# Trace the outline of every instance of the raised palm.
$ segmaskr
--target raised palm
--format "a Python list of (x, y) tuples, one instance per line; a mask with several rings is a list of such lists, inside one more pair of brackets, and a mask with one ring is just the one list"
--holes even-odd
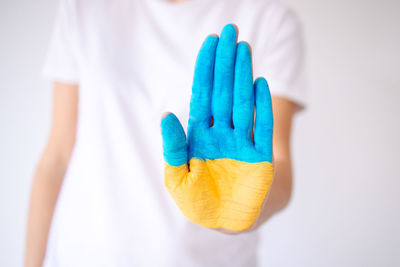
[[(213, 35), (207, 37), (199, 52), (196, 64), (191, 98), (187, 140), (183, 129), (176, 116), (171, 113), (165, 115), (161, 122), (165, 163), (165, 184), (169, 192), (184, 215), (192, 221), (205, 227), (238, 231), (246, 230), (252, 226), (259, 215), (272, 182), (273, 175), (272, 156), (272, 133), (273, 119), (270, 94), (267, 83), (263, 78), (257, 79), (253, 85), (251, 54), (249, 47), (246, 43), (236, 43), (237, 31), (233, 25), (226, 25), (223, 30), (220, 37)], [(255, 124), (253, 128), (254, 116)]]

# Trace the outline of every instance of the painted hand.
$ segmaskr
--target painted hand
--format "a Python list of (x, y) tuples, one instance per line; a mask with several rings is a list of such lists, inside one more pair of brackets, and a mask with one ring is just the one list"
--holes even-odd
[[(253, 85), (251, 54), (249, 46), (245, 43), (237, 43), (237, 31), (233, 25), (226, 25), (219, 38), (212, 35), (207, 37), (202, 46), (197, 57), (191, 98), (187, 141), (183, 128), (174, 114), (169, 113), (161, 120), (165, 165), (165, 186), (184, 215), (190, 220), (205, 227), (232, 231), (243, 231), (249, 229), (259, 216), (271, 185), (273, 177), (272, 152), (272, 133), (273, 121), (270, 92), (266, 80), (262, 78), (257, 79)], [(253, 129), (255, 107), (256, 111), (255, 125)]]

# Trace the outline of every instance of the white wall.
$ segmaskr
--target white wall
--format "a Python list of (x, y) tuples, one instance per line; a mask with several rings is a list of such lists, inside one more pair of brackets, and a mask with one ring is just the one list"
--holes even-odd
[(51, 94), (50, 85), (41, 80), (39, 73), (47, 47), (54, 17), (56, 1), (46, 0), (0, 0), (0, 266), (9, 267), (22, 266), (22, 256), (24, 244), (26, 217), (31, 179), (38, 157), (44, 145), (49, 127), (51, 106)]
[[(293, 144), (295, 175), (294, 195), (289, 208), (267, 223), (263, 230), (265, 238), (260, 249), (260, 258), (264, 266), (400, 266), (400, 235), (399, 230), (400, 176), (398, 172), (400, 143), (397, 139), (400, 135), (399, 115), (400, 87), (400, 1), (394, 0), (286, 0), (299, 14), (303, 22), (307, 44), (310, 79), (310, 104), (307, 110), (299, 115), (295, 122)], [(27, 206), (32, 173), (45, 141), (49, 127), (51, 106), (51, 92), (49, 84), (40, 79), (39, 72), (47, 46), (54, 15), (56, 1), (46, 0), (0, 0), (0, 238), (0, 266), (18, 266), (22, 264), (22, 258)]]
[(290, 208), (266, 225), (262, 259), (266, 266), (328, 266), (400, 266), (400, 176), (399, 172), (400, 160), (400, 118), (400, 2), (396, 0), (287, 0), (301, 16), (305, 28), (310, 76), (310, 105), (306, 112), (297, 117), (295, 124), (293, 145), (295, 172), (295, 191)]

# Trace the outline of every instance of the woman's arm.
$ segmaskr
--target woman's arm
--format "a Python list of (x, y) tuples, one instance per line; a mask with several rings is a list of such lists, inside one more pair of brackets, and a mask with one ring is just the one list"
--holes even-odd
[(272, 102), (274, 118), (274, 128), (273, 143), (274, 163), (275, 173), (272, 187), (261, 214), (253, 228), (254, 229), (259, 227), (275, 213), (285, 208), (290, 199), (292, 190), (292, 172), (290, 148), (290, 142), (292, 119), (297, 108), (296, 104), (284, 98), (276, 96), (272, 96)]
[(68, 164), (75, 140), (78, 106), (78, 85), (59, 83), (55, 82), (53, 92), (53, 105), (52, 124), (50, 133), (47, 144), (38, 165), (33, 182), (32, 187), (28, 221), (26, 246), (25, 267), (38, 267), (42, 265), (45, 254), (48, 235), (54, 209), (66, 169)]

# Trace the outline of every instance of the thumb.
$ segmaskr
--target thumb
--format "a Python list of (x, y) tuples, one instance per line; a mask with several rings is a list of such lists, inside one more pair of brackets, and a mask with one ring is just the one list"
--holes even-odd
[(187, 151), (186, 136), (181, 124), (176, 116), (172, 113), (165, 113), (161, 121), (161, 130), (163, 142), (164, 160), (171, 166), (180, 166), (187, 163)]

